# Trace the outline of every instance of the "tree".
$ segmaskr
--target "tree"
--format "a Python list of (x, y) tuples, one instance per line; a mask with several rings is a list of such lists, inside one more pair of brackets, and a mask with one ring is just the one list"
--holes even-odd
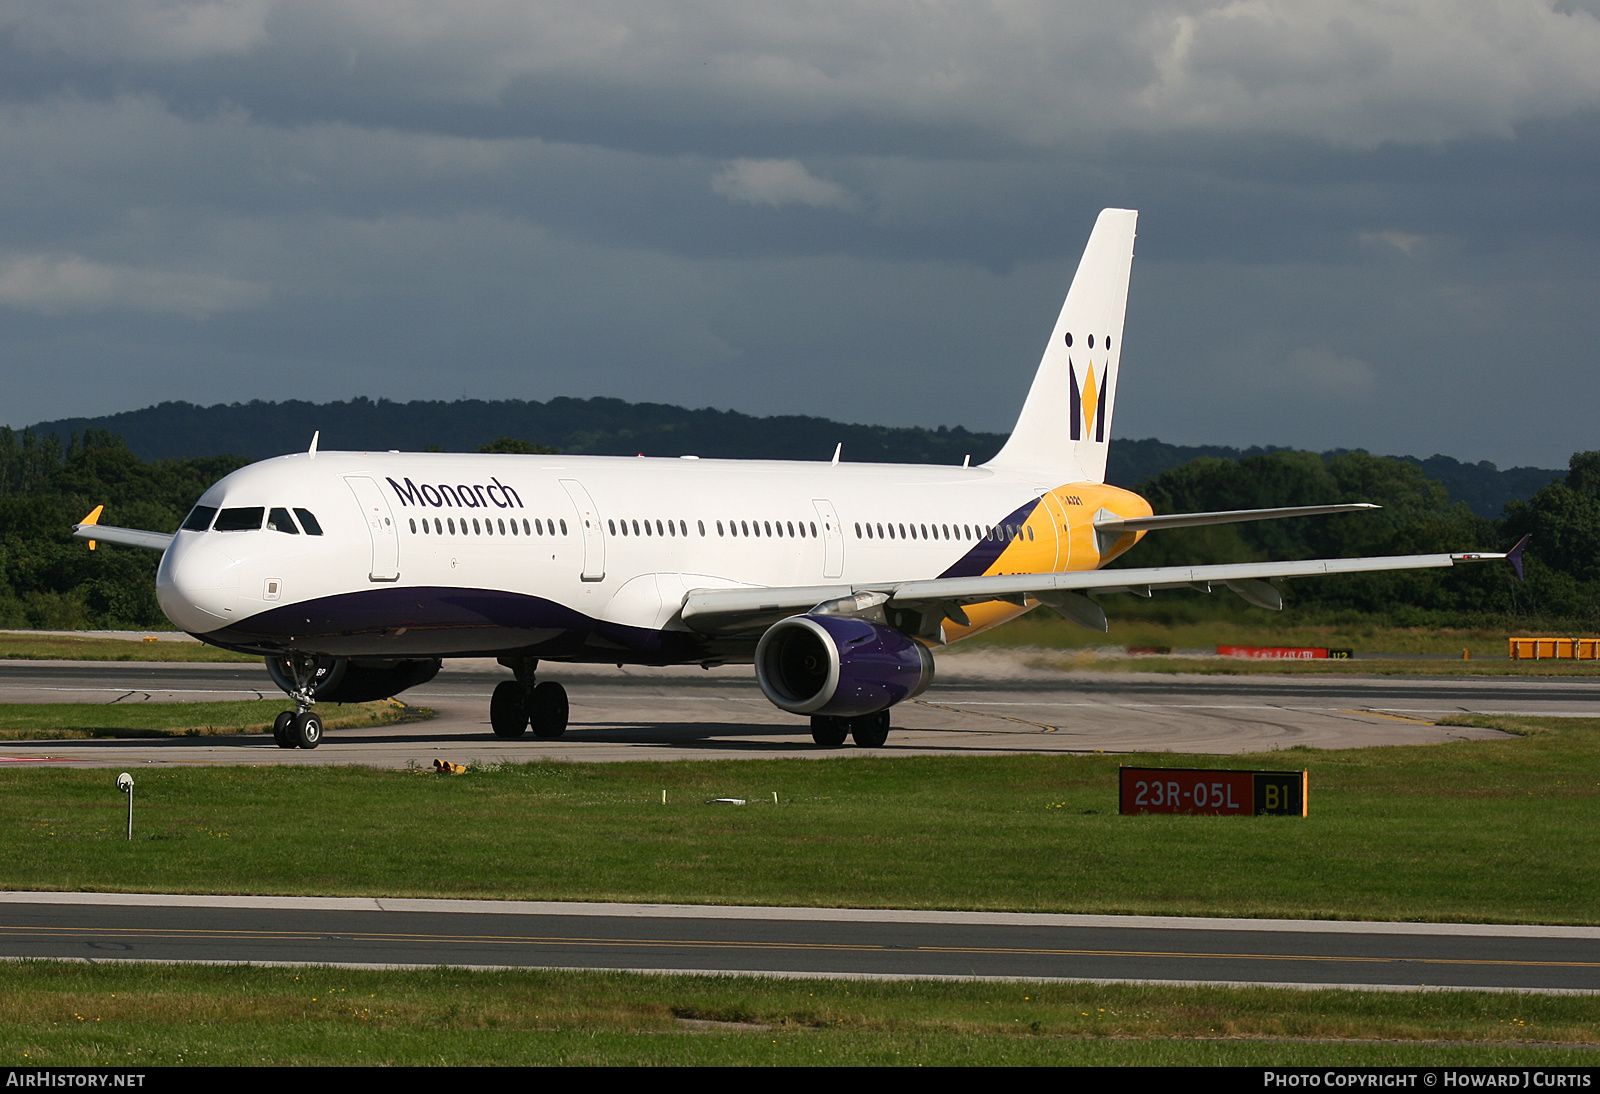
[(478, 452), (485, 453), (536, 455), (557, 455), (559, 450), (550, 446), (535, 444), (503, 435), (497, 439), (479, 448)]

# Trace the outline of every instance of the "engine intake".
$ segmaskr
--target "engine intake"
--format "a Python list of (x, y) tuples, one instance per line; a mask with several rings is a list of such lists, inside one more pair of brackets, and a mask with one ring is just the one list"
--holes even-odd
[[(318, 661), (313, 694), (314, 700), (341, 703), (360, 703), (388, 698), (401, 691), (431, 681), (441, 667), (440, 659), (361, 659), (321, 657)], [(295, 686), (293, 673), (283, 658), (266, 658), (266, 667), (274, 682), (288, 694), (293, 694)]]
[(754, 656), (758, 679), (765, 696), (776, 706), (791, 713), (847, 717), (875, 713), (923, 692), (934, 679), (934, 663), (929, 649), (895, 629), (855, 617), (830, 615), (798, 615), (777, 622), (763, 634)]

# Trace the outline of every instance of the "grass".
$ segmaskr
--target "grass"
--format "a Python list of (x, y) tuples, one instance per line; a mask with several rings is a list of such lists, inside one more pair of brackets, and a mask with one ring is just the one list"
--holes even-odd
[(260, 663), (261, 658), (240, 654), (195, 642), (163, 641), (135, 641), (86, 636), (46, 634), (0, 633), (0, 659), (168, 662), (213, 662)]
[[(0, 740), (50, 740), (96, 738), (148, 738), (270, 732), (274, 718), (287, 707), (287, 699), (195, 703), (61, 704), (0, 704)], [(326, 728), (348, 728), (385, 725), (431, 718), (431, 710), (408, 706), (393, 699), (359, 704), (320, 704), (317, 710)]]
[[(1384, 627), (1368, 624), (1282, 623), (1277, 620), (1115, 621), (1111, 637), (1079, 628), (1046, 611), (1036, 611), (950, 649), (957, 658), (962, 651), (997, 650), (1014, 652), (1036, 664), (1066, 671), (1080, 670), (1218, 674), (1384, 674), (1554, 676), (1600, 676), (1600, 662), (1563, 660), (1505, 661), (1507, 631)], [(0, 659), (259, 663), (260, 659), (197, 643), (134, 641), (93, 637), (0, 633)], [(1372, 652), (1457, 655), (1469, 648), (1478, 660), (1265, 661), (1211, 657), (1126, 657), (1125, 648), (1211, 649), (1227, 644), (1330, 647)]]
[[(1496, 740), (1340, 751), (1287, 750), (1254, 756), (1092, 756), (922, 757), (597, 764), (539, 763), (472, 768), (462, 777), (344, 767), (148, 768), (140, 776), (134, 841), (122, 840), (124, 801), (101, 771), (39, 768), (0, 770), (0, 828), (9, 834), (0, 887), (20, 889), (421, 896), (1584, 924), (1600, 923), (1600, 862), (1589, 850), (1600, 811), (1600, 719), (1487, 719), (1520, 735)], [(1121, 764), (1310, 769), (1308, 818), (1123, 817), (1116, 814), (1116, 769)], [(724, 795), (750, 799), (744, 808), (703, 804)]]
[(1112, 627), (1108, 636), (1081, 628), (1046, 610), (1036, 610), (970, 641), (973, 646), (993, 648), (1033, 647), (1074, 650), (1108, 646), (1214, 650), (1217, 645), (1271, 645), (1349, 648), (1357, 651), (1461, 656), (1463, 649), (1471, 649), (1474, 657), (1506, 658), (1508, 636), (1556, 633), (1564, 637), (1594, 637), (1593, 633), (1548, 632), (1539, 625), (1509, 630), (1503, 625), (1492, 627), (1396, 627), (1360, 615), (1330, 621), (1306, 616), (1289, 609), (1279, 614), (1244, 608), (1237, 613), (1200, 614), (1181, 602), (1151, 600), (1146, 603), (1125, 596), (1105, 599)]
[[(1579, 677), (1600, 677), (1600, 661), (1560, 659), (1514, 661), (1375, 659), (1332, 659), (1310, 660), (1234, 658), (1230, 657), (1130, 656), (1120, 649), (1110, 651), (1089, 649), (1070, 651), (1039, 649), (1031, 650), (1015, 649), (1012, 653), (1033, 666), (1067, 672), (1077, 671), (1148, 672), (1170, 674), (1233, 675), (1399, 675), (1518, 677), (1522, 678)], [(960, 665), (954, 654), (946, 664), (947, 671)]]
[(1557, 1065), (1594, 1067), (1600, 1055), (1600, 1002), (1593, 997), (1457, 993), (1377, 993), (1161, 986), (936, 982), (861, 982), (533, 971), (487, 972), (441, 969), (410, 971), (27, 962), (0, 966), (0, 1055), (12, 1066), (324, 1065), (365, 1064), (420, 1065), (924, 1065)]

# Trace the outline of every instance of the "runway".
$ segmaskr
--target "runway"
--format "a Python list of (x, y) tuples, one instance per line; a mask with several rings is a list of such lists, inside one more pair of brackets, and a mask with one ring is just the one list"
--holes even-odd
[[(1027, 752), (1175, 752), (1229, 754), (1295, 747), (1336, 748), (1425, 743), (1500, 736), (1493, 731), (1432, 724), (1455, 713), (1600, 716), (1600, 680), (1430, 676), (1274, 675), (1223, 676), (1043, 670), (1016, 656), (983, 651), (942, 656), (939, 679), (925, 695), (894, 709), (894, 730), (881, 755), (988, 755)], [(264, 735), (167, 739), (0, 742), (0, 763), (126, 766), (137, 764), (356, 764), (392, 768), (442, 757), (458, 762), (499, 762), (546, 758), (593, 761), (826, 756), (865, 751), (818, 749), (810, 740), (807, 722), (773, 708), (761, 694), (748, 667), (650, 669), (547, 665), (542, 676), (563, 682), (572, 702), (568, 735), (556, 741), (495, 739), (486, 723), (489, 694), (509, 674), (489, 661), (449, 661), (436, 679), (401, 696), (439, 713), (432, 721), (364, 730), (330, 731), (317, 751), (280, 750)], [(13, 661), (0, 663), (0, 702), (186, 702), (281, 697), (259, 666), (229, 664)]]
[(5, 893), (0, 894), (0, 957), (399, 967), (553, 968), (887, 979), (934, 978), (1340, 987), (1386, 990), (1444, 989), (1586, 993), (1600, 991), (1600, 928), (1199, 919), (994, 913), (372, 899)]

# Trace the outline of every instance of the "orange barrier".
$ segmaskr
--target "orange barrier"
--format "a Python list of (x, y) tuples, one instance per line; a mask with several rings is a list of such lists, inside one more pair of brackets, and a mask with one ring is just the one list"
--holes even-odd
[(1552, 637), (1512, 637), (1508, 639), (1509, 657), (1513, 659), (1565, 659), (1600, 660), (1600, 638), (1583, 639)]

